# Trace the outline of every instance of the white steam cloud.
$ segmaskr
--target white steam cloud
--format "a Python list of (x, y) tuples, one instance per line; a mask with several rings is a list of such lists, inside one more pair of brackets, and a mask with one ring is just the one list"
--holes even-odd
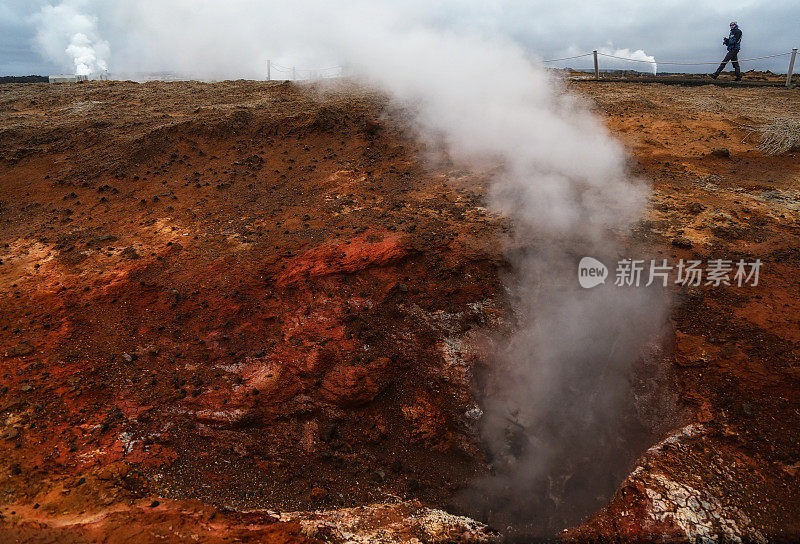
[(107, 71), (107, 64), (102, 58), (98, 58), (98, 49), (99, 44), (94, 43), (88, 36), (82, 33), (77, 33), (72, 38), (69, 45), (65, 50), (73, 59), (76, 74), (87, 76), (99, 71)]
[[(641, 71), (643, 67), (649, 67), (653, 74), (656, 75), (658, 70), (658, 66), (654, 56), (648, 55), (640, 49), (634, 51), (627, 48), (621, 49), (613, 49), (610, 47), (599, 48), (597, 52), (619, 58), (602, 57), (602, 66), (607, 68), (624, 69), (629, 69)], [(633, 62), (620, 59), (632, 59)]]
[[(82, 2), (83, 17), (64, 4), (43, 10), (40, 20), (40, 42), (47, 51), (63, 51), (62, 38), (84, 32), (97, 55), (98, 27), (111, 41), (115, 71), (170, 71), (205, 78), (239, 77), (264, 78), (267, 60), (313, 68), (339, 64), (404, 103), (413, 103), (423, 133), (444, 139), (453, 160), (465, 166), (503, 165), (492, 181), (490, 204), (514, 220), (517, 239), (509, 257), (515, 270), (506, 283), (514, 301), (517, 322), (512, 337), (499, 344), (485, 392), (483, 434), (496, 474), (475, 484), (478, 492), (470, 503), (480, 505), (490, 517), (529, 524), (537, 531), (551, 530), (602, 505), (597, 498), (614, 490), (625, 449), (622, 412), (630, 411), (629, 372), (663, 321), (662, 306), (648, 291), (605, 288), (583, 291), (577, 285), (576, 266), (582, 254), (602, 258), (616, 255), (615, 237), (625, 234), (641, 213), (648, 194), (644, 184), (629, 177), (624, 150), (580, 100), (566, 93), (543, 66), (531, 62), (525, 50), (501, 36), (439, 24), (430, 1), (390, 2), (384, 0), (304, 1), (289, 6), (279, 1), (142, 0)], [(84, 28), (61, 33), (56, 10)], [(645, 53), (616, 50), (622, 56)]]
[(78, 0), (63, 2), (57, 5), (45, 5), (34, 18), (37, 27), (36, 42), (41, 52), (49, 59), (67, 68), (70, 62), (75, 74), (88, 76), (108, 71), (107, 59), (110, 55), (109, 43), (99, 38), (97, 27), (97, 17), (84, 11), (93, 8), (91, 3)]

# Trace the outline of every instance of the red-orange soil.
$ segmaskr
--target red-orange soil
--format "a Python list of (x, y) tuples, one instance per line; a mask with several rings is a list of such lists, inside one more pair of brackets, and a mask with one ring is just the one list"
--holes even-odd
[[(16, 504), (36, 504), (54, 514), (95, 508), (93, 494), (111, 485), (114, 495), (100, 501), (102, 507), (138, 497), (192, 498), (232, 508), (302, 509), (362, 504), (394, 493), (439, 502), (478, 471), (479, 449), (474, 427), (464, 413), (474, 406), (465, 365), (445, 363), (449, 338), (466, 339), (485, 326), (500, 288), (496, 272), (501, 260), (495, 233), (500, 221), (485, 214), (480, 186), (453, 186), (457, 173), (430, 173), (421, 167), (416, 145), (400, 131), (402, 111), (389, 112), (382, 97), (350, 87), (325, 96), (290, 85), (236, 82), (212, 85), (107, 83), (75, 86), (12, 85), (2, 88), (0, 302), (2, 468), (6, 522), (29, 519)], [(122, 462), (126, 475), (97, 483), (97, 470)]]
[[(96, 83), (73, 85), (5, 84), (0, 96), (0, 540), (27, 542), (299, 542), (336, 537), (306, 530), (277, 512), (345, 508), (401, 497), (440, 507), (486, 467), (472, 410), (475, 406), (473, 370), (489, 361), (486, 335), (501, 333), (507, 312), (501, 283), (506, 222), (485, 210), (485, 178), (450, 166), (416, 141), (406, 113), (378, 93), (347, 85), (329, 90), (275, 83)], [(800, 283), (800, 153), (764, 156), (745, 127), (799, 110), (797, 90), (586, 84), (573, 89), (594, 99), (612, 132), (632, 149), (632, 170), (654, 181), (653, 207), (634, 238), (669, 258), (759, 258), (764, 262), (759, 287), (676, 288), (674, 310), (676, 391), (702, 429), (648, 453), (642, 473), (626, 480), (609, 506), (569, 533), (570, 538), (650, 538), (656, 532), (683, 538), (688, 532), (668, 517), (655, 520), (650, 493), (656, 473), (713, 494), (748, 519), (748, 528), (768, 536), (796, 536), (798, 527)], [(689, 249), (671, 245), (680, 236), (693, 242)], [(731, 152), (727, 159), (708, 154), (723, 146)]]

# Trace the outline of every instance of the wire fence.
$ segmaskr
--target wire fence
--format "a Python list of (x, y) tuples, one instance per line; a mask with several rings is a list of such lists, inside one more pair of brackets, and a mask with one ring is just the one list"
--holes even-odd
[[(653, 64), (676, 65), (714, 65), (719, 64), (719, 61), (703, 62), (681, 62), (653, 60), (637, 59), (622, 57), (604, 53), (598, 51), (597, 55), (626, 61)], [(746, 59), (739, 59), (738, 62), (745, 62), (759, 60), (782, 57), (792, 55), (792, 52), (786, 52), (777, 54)], [(541, 60), (544, 63), (549, 63), (575, 59), (593, 56), (593, 52), (562, 58)]]
[[(626, 58), (598, 52), (598, 55), (615, 59), (634, 62), (664, 65), (681, 65), (685, 66), (700, 65), (718, 65), (720, 61), (706, 62), (693, 62), (691, 63), (683, 62), (663, 61)], [(758, 60), (788, 56), (792, 54), (791, 52), (783, 53), (746, 59), (739, 59), (738, 62), (748, 62)]]
[(546, 63), (563, 61), (585, 57), (592, 56), (593, 54), (591, 51), (590, 53), (582, 54), (574, 56), (567, 57), (556, 59), (543, 60), (542, 62)]
[(270, 61), (268, 64), (268, 79), (299, 80), (312, 80), (342, 77), (345, 71), (343, 66), (338, 65), (315, 69), (291, 67), (284, 66)]
[[(267, 79), (304, 80), (313, 80), (344, 77), (346, 70), (342, 65), (336, 65), (318, 69), (290, 67), (268, 61), (267, 68)], [(720, 65), (720, 61), (698, 62), (688, 62), (664, 61), (628, 58), (601, 52), (596, 50), (591, 52), (567, 57), (542, 60), (543, 63), (551, 63), (590, 57), (594, 58), (595, 75), (599, 80), (599, 62), (598, 57), (604, 57), (624, 61), (654, 65), (687, 66)], [(787, 52), (738, 60), (739, 63), (744, 63), (791, 56), (787, 74), (787, 86), (791, 86), (791, 79), (798, 49)]]
[[(568, 57), (553, 59), (548, 59), (541, 61), (544, 63), (551, 63), (588, 57), (594, 57), (594, 64), (595, 78), (599, 80), (599, 61), (598, 57), (604, 57), (629, 62), (644, 63), (653, 66), (661, 65), (680, 66), (689, 66), (722, 65), (721, 61), (698, 62), (657, 61), (656, 59), (637, 59), (609, 54), (594, 50), (592, 52)], [(786, 86), (792, 88), (792, 76), (798, 49), (794, 48), (792, 51), (744, 59), (737, 59), (737, 63), (744, 63), (784, 57), (790, 57), (786, 78)]]

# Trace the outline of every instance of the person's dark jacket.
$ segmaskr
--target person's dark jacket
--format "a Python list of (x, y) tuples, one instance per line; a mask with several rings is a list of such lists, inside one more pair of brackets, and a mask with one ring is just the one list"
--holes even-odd
[(731, 29), (729, 37), (724, 39), (723, 42), (727, 47), (728, 51), (739, 51), (741, 46), (742, 32), (737, 25)]

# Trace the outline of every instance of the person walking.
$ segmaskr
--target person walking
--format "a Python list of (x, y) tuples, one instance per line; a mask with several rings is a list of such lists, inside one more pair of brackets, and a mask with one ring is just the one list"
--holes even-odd
[(727, 46), (728, 51), (724, 59), (716, 71), (710, 76), (715, 80), (725, 67), (730, 60), (735, 72), (735, 80), (740, 82), (742, 78), (738, 58), (738, 54), (740, 50), (742, 37), (742, 32), (736, 21), (730, 23), (730, 33), (729, 37), (723, 39), (723, 44)]

